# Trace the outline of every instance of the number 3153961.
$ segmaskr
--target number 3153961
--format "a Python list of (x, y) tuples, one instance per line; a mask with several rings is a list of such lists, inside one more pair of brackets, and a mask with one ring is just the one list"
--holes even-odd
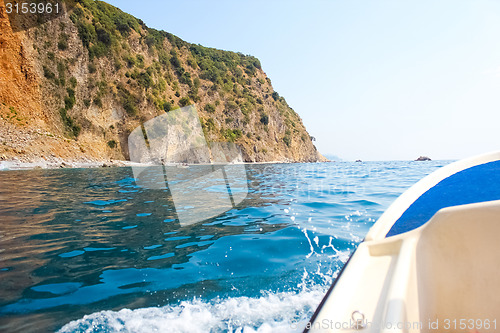
[(37, 3), (33, 3), (24, 2), (20, 3), (6, 3), (6, 11), (8, 15), (13, 13), (18, 14), (51, 14), (53, 13), (58, 14), (61, 8), (59, 3), (42, 3), (44, 2)]

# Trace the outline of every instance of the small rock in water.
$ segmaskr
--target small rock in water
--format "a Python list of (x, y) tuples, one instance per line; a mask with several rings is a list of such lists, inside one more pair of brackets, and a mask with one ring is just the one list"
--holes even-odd
[(359, 159), (354, 162), (362, 162), (362, 160), (359, 160)]
[(418, 161), (431, 161), (431, 159), (429, 157), (425, 156), (420, 156), (420, 157), (415, 160)]

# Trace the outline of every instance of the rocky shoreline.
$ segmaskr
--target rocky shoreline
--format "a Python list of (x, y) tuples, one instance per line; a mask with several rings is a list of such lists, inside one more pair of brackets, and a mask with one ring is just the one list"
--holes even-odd
[[(145, 164), (122, 160), (110, 160), (104, 161), (82, 158), (75, 160), (70, 160), (54, 157), (47, 159), (33, 159), (29, 160), (24, 157), (16, 157), (6, 160), (0, 160), (0, 171), (19, 170), (46, 169), (77, 168), (96, 168), (119, 167), (148, 166), (150, 164)], [(299, 163), (301, 162), (287, 161), (271, 161), (267, 162), (247, 162), (235, 163), (238, 164), (268, 164)]]
[(137, 165), (138, 164), (128, 161), (116, 160), (100, 161), (83, 158), (78, 160), (66, 160), (56, 157), (48, 159), (43, 159), (27, 161), (26, 162), (16, 157), (12, 159), (0, 161), (0, 171), (17, 170), (46, 169), (71, 168), (88, 168), (111, 167), (121, 167)]

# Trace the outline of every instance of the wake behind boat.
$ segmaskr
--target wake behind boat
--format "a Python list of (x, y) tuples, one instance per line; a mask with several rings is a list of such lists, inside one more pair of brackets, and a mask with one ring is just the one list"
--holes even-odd
[(306, 327), (305, 332), (497, 332), (500, 325), (500, 285), (497, 280), (500, 275), (500, 262), (497, 257), (500, 252), (498, 237), (500, 230), (500, 151), (460, 161), (442, 168), (421, 180), (398, 198), (373, 226), (328, 292)]

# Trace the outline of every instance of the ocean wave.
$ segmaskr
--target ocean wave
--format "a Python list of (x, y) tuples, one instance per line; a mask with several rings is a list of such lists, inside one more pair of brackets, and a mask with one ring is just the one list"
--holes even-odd
[(176, 305), (170, 305), (159, 307), (140, 308), (135, 310), (125, 309), (118, 311), (102, 311), (87, 315), (80, 319), (68, 323), (59, 330), (60, 333), (71, 332), (118, 332), (122, 333), (131, 332), (187, 332), (191, 333), (204, 332), (233, 332), (244, 333), (257, 332), (261, 333), (274, 332), (301, 332), (304, 328), (326, 291), (328, 287), (317, 285), (297, 293), (291, 292), (264, 293), (261, 297), (233, 297), (225, 299), (218, 298), (208, 301), (197, 298), (187, 301), (183, 301)]

